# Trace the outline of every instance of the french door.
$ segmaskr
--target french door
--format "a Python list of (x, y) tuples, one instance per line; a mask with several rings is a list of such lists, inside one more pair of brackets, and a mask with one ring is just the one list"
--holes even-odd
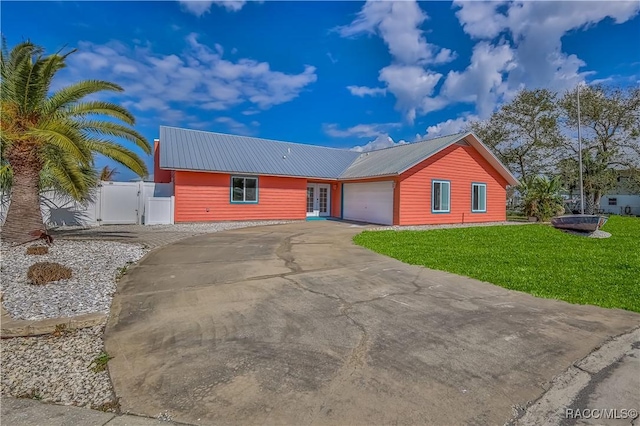
[(315, 217), (330, 216), (330, 184), (320, 184), (310, 183), (307, 187), (307, 217)]

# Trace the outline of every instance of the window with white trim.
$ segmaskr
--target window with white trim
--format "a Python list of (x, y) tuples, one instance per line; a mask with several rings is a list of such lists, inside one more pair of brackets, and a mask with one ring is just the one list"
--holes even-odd
[(476, 183), (472, 183), (472, 212), (486, 212), (486, 184)]
[(437, 213), (446, 213), (450, 212), (450, 181), (442, 181), (434, 180), (432, 183), (432, 212)]
[(258, 203), (258, 177), (251, 177), (233, 176), (231, 180), (231, 203)]

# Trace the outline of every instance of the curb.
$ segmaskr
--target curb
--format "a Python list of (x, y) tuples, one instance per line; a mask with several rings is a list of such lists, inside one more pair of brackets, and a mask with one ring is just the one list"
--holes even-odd
[(542, 425), (555, 425), (560, 423), (564, 418), (565, 411), (578, 397), (581, 392), (590, 385), (593, 377), (623, 358), (632, 346), (640, 341), (640, 328), (636, 328), (631, 331), (608, 340), (584, 358), (574, 363), (564, 372), (554, 378), (549, 389), (536, 400), (529, 403), (521, 412), (505, 424), (510, 425), (525, 426)]
[(15, 320), (10, 317), (6, 311), (2, 308), (0, 339), (9, 338), (38, 336), (47, 334), (51, 334), (57, 331), (81, 329), (96, 326), (105, 323), (107, 319), (107, 315), (103, 313), (95, 313), (87, 314), (71, 317), (64, 317), (41, 320)]

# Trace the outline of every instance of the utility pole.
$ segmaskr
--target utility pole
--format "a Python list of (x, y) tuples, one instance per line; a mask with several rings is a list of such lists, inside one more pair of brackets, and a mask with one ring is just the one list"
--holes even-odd
[(577, 87), (577, 109), (578, 131), (579, 157), (579, 169), (580, 191), (580, 213), (584, 216), (584, 194), (583, 175), (582, 152), (581, 128), (580, 109), (580, 82)]

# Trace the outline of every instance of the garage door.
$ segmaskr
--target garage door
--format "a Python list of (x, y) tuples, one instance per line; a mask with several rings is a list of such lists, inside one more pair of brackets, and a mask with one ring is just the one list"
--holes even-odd
[(382, 182), (360, 183), (352, 183), (344, 184), (343, 189), (343, 218), (349, 220), (360, 221), (381, 224), (391, 225), (393, 222), (393, 181), (384, 181)]

